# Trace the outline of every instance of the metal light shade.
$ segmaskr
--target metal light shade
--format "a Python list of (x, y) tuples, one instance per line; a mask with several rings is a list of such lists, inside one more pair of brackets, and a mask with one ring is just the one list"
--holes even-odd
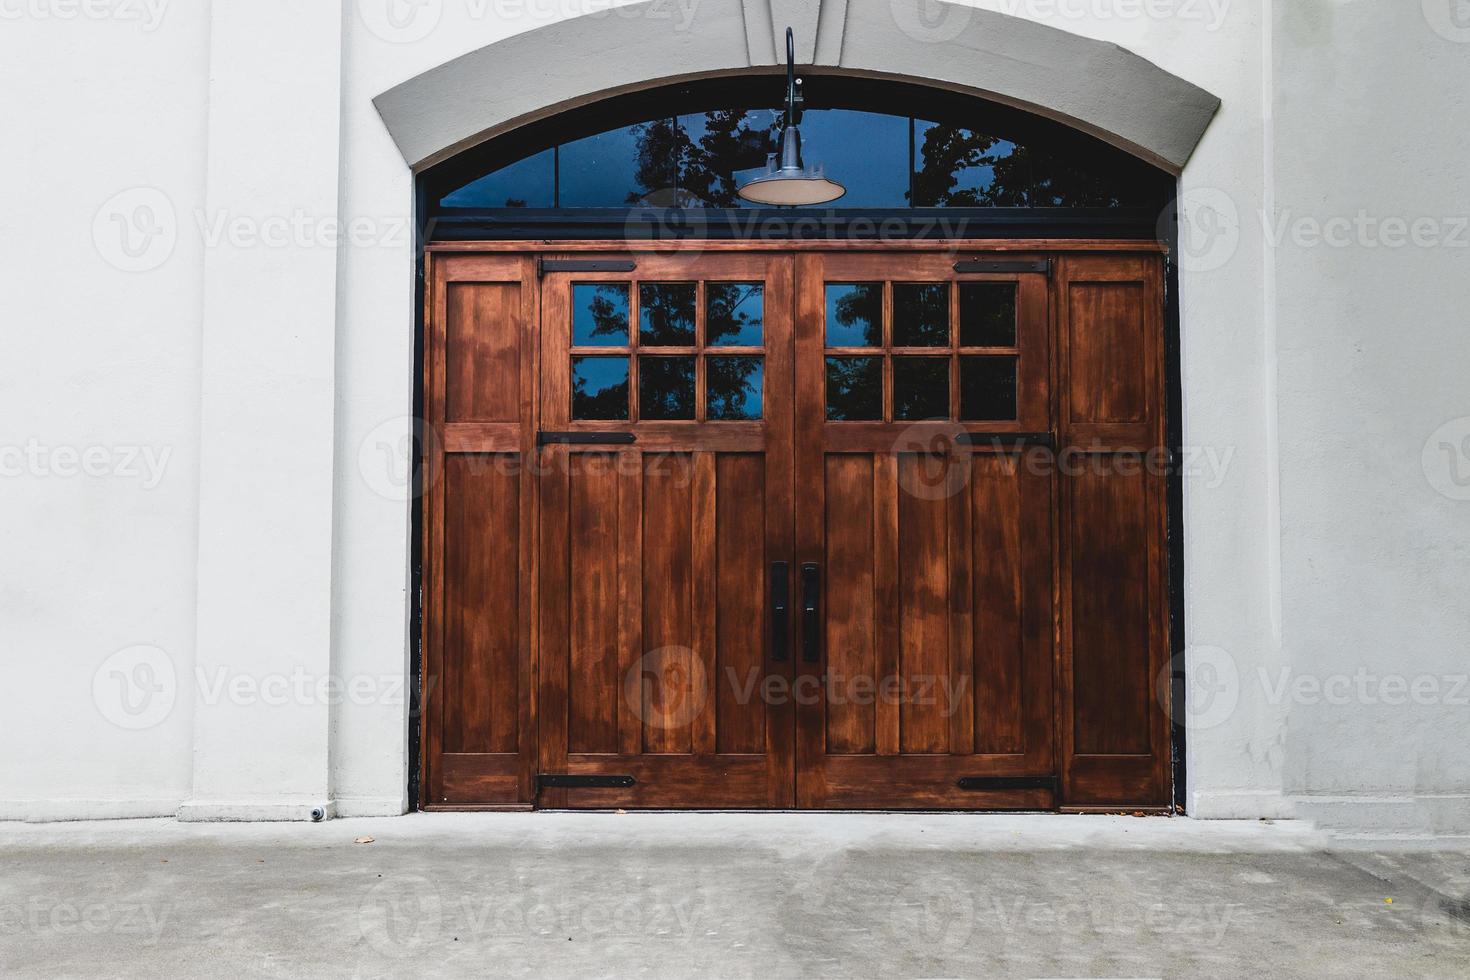
[(766, 172), (748, 181), (736, 190), (740, 197), (752, 203), (775, 206), (792, 206), (822, 204), (841, 198), (847, 192), (844, 186), (826, 177), (820, 165), (804, 168), (801, 158), (799, 128), (794, 124), (782, 130), (780, 160), (775, 153), (769, 156)]

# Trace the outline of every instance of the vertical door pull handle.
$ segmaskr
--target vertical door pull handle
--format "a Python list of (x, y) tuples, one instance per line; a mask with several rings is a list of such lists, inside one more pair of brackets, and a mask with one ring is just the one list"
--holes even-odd
[(820, 576), (818, 563), (804, 563), (801, 568), (803, 661), (807, 663), (817, 663), (820, 658), (821, 625), (820, 618)]
[(769, 585), (770, 595), (770, 643), (772, 661), (785, 662), (790, 659), (789, 647), (790, 625), (789, 594), (789, 564), (782, 560), (771, 564)]

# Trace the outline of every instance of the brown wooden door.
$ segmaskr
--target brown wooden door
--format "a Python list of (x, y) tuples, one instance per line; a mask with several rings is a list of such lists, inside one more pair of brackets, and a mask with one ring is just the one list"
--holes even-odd
[[(790, 681), (786, 635), (773, 636), (772, 584), (792, 550), (791, 376), (792, 257), (778, 253), (693, 253), (549, 257), (541, 289), (542, 330), (539, 585), (540, 771), (579, 778), (584, 785), (550, 786), (539, 793), (542, 806), (781, 807), (793, 804), (791, 704), (768, 696), (770, 680)], [(588, 786), (586, 777), (632, 777), (630, 786)], [(608, 268), (622, 258), (636, 264), (632, 269)]]
[(704, 245), (647, 255), (572, 247), (562, 253), (456, 249), (430, 255), (426, 347), (423, 749), (425, 806), (966, 808), (1163, 806), (1169, 802), (1168, 645), (1162, 266), (1157, 253), (1119, 249), (956, 252), (917, 244), (887, 251)]
[(802, 577), (799, 687), (822, 694), (798, 705), (797, 800), (806, 807), (1048, 807), (1056, 805), (1052, 633), (1054, 483), (1048, 468), (1026, 465), (1050, 431), (1048, 285), (1044, 262), (1033, 272), (956, 273), (954, 254), (824, 253), (797, 258), (797, 551)]

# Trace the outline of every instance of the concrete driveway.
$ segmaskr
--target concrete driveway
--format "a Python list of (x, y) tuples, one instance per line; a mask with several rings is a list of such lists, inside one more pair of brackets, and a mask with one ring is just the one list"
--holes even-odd
[(581, 976), (657, 977), (1212, 976), (1470, 976), (1470, 854), (1463, 850), (1343, 849), (1298, 823), (1203, 823), (1184, 819), (1068, 816), (538, 813), (429, 815), (307, 824), (201, 825), (159, 820), (47, 825), (0, 824), (0, 977), (54, 977)]

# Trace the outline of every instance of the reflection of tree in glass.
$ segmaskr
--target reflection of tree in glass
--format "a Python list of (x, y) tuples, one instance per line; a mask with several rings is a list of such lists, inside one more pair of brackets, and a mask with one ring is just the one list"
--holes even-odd
[(640, 342), (647, 345), (670, 346), (692, 346), (695, 341), (695, 318), (696, 292), (694, 283), (644, 284), (640, 287)]
[[(1030, 182), (1029, 169), (1014, 162), (1013, 144), (998, 138), (948, 124), (933, 124), (926, 129), (920, 151), (921, 159), (913, 177), (912, 205), (923, 207), (956, 207), (1023, 206)], [(989, 184), (975, 188), (957, 188), (963, 171), (991, 167), (993, 176)]]
[(638, 186), (627, 195), (627, 203), (666, 206), (734, 208), (740, 206), (734, 173), (763, 165), (770, 150), (775, 124), (763, 124), (761, 112), (742, 109), (723, 109), (703, 113), (703, 132), (696, 141), (689, 137), (689, 127), (669, 118), (632, 126), (636, 149), (635, 179)]
[(860, 325), (863, 339), (862, 346), (881, 346), (882, 326), (882, 285), (878, 283), (866, 283), (846, 286), (830, 308), (837, 323), (850, 331)]
[(694, 359), (690, 357), (640, 357), (639, 361), (640, 383), (640, 418), (646, 420), (694, 419)]
[(726, 343), (758, 343), (763, 316), (763, 284), (710, 283), (706, 285), (707, 299), (707, 343), (711, 345)]
[(893, 342), (895, 346), (941, 346), (948, 343), (949, 325), (949, 295), (947, 286), (942, 283), (924, 283), (920, 284), (894, 284), (894, 335)]
[(881, 419), (882, 387), (882, 362), (880, 358), (858, 357), (827, 358), (827, 418), (837, 421)]
[(635, 148), (635, 187), (628, 192), (625, 202), (632, 205), (645, 204), (668, 207), (676, 202), (670, 200), (650, 199), (650, 194), (657, 198), (661, 192), (672, 191), (677, 182), (677, 165), (683, 145), (687, 142), (674, 118), (664, 118), (637, 124), (630, 128)]
[[(927, 124), (914, 177), (911, 203), (920, 207), (1110, 207), (1152, 204), (1146, 190), (1124, 172), (1099, 160), (1096, 152), (1087, 155), (1087, 167), (1077, 165), (1080, 154), (1045, 150), (1013, 143), (952, 124)], [(980, 171), (990, 169), (989, 180), (977, 187), (957, 187), (966, 171)]]
[(601, 337), (610, 336), (621, 337), (626, 335), (628, 324), (628, 300), (626, 284), (608, 284), (592, 286), (593, 294), (585, 308), (592, 321), (591, 337)]
[[(574, 358), (572, 417), (576, 419), (617, 420), (628, 418), (629, 387), (626, 360), (606, 358)], [(613, 383), (613, 377), (620, 378)]]
[(761, 357), (735, 357), (710, 357), (707, 362), (708, 418), (712, 420), (760, 419), (761, 401)]

